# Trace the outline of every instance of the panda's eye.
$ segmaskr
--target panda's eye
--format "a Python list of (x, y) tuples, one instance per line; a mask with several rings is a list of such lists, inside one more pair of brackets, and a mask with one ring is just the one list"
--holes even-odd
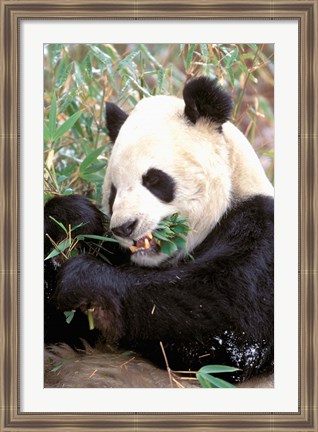
[(174, 199), (175, 193), (175, 181), (171, 176), (164, 172), (156, 168), (152, 168), (147, 171), (147, 173), (142, 176), (142, 182), (143, 186), (147, 188), (150, 192), (161, 200), (166, 202), (170, 202)]
[(152, 174), (146, 174), (143, 178), (144, 183), (148, 184), (146, 185), (149, 186), (154, 186), (158, 184), (160, 180), (158, 175), (154, 173), (150, 173)]

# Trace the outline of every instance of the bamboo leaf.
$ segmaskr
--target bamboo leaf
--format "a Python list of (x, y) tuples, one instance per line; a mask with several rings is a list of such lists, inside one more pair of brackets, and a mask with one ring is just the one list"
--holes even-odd
[(138, 89), (148, 97), (152, 95), (133, 78), (133, 77), (126, 74), (124, 74), (124, 76), (130, 79)]
[(248, 45), (254, 53), (255, 52), (258, 50), (258, 46), (255, 44), (248, 44)]
[(118, 243), (119, 242), (115, 239), (107, 237), (97, 235), (85, 234), (79, 234), (81, 235), (77, 235), (75, 238), (79, 240), (92, 239), (103, 241), (114, 242), (114, 243)]
[(65, 175), (60, 175), (62, 176), (58, 176), (57, 180), (58, 184), (60, 184), (69, 178)]
[(232, 384), (226, 381), (208, 374), (202, 373), (198, 373), (197, 376), (198, 380), (200, 375), (203, 379), (205, 383), (209, 383), (210, 384), (212, 388), (234, 388), (236, 387)]
[(98, 161), (97, 163), (93, 163), (88, 167), (85, 169), (84, 174), (87, 175), (93, 173), (98, 172), (103, 169), (106, 165), (106, 160), (101, 160), (103, 161)]
[(58, 247), (58, 249), (54, 249), (45, 259), (46, 260), (50, 259), (58, 255), (62, 252), (63, 252), (68, 248), (69, 248), (71, 244), (71, 240), (72, 239), (68, 238), (64, 240), (57, 245)]
[(225, 62), (226, 68), (228, 68), (237, 60), (239, 52), (238, 48), (236, 47), (230, 54), (230, 55), (225, 57)]
[(179, 249), (183, 249), (186, 243), (186, 240), (184, 238), (180, 237), (176, 238), (173, 241), (177, 247)]
[(90, 45), (90, 48), (94, 55), (105, 65), (112, 66), (112, 61), (111, 57), (96, 46), (92, 45)]
[(70, 195), (74, 193), (72, 188), (67, 188), (62, 191), (63, 193), (63, 195)]
[(241, 370), (240, 369), (223, 365), (208, 365), (201, 368), (200, 367), (199, 373), (222, 373), (226, 373), (233, 372)]
[(135, 49), (123, 59), (120, 61), (117, 67), (117, 71), (118, 71), (124, 68), (131, 68), (134, 58), (140, 54), (140, 50), (139, 49)]
[(203, 388), (215, 388), (213, 384), (206, 379), (206, 375), (198, 373), (197, 372), (196, 377)]
[(75, 71), (76, 83), (77, 87), (79, 88), (83, 86), (85, 86), (85, 84), (81, 69), (78, 63), (76, 62), (75, 61), (74, 66)]
[(65, 311), (64, 313), (66, 320), (67, 324), (71, 324), (70, 323), (73, 319), (74, 318), (75, 310), (71, 310), (73, 311)]
[(61, 68), (59, 72), (55, 86), (55, 87), (57, 90), (61, 88), (64, 84), (70, 73), (73, 65), (73, 62), (72, 62), (65, 67), (64, 68), (64, 63), (62, 62)]
[(187, 234), (189, 231), (189, 227), (185, 225), (177, 225), (173, 227), (173, 229), (174, 233), (179, 234)]
[(58, 128), (54, 135), (53, 140), (54, 141), (58, 140), (60, 138), (73, 127), (76, 122), (82, 114), (82, 113), (83, 112), (79, 111), (75, 113)]
[(81, 227), (87, 224), (89, 222), (83, 222), (71, 228), (71, 232), (72, 232)]
[(53, 55), (52, 62), (52, 66), (54, 69), (59, 60), (61, 56), (61, 50), (62, 44), (56, 44), (54, 45), (53, 46)]
[(70, 104), (72, 104), (76, 95), (76, 93), (74, 90), (69, 93), (63, 95), (62, 98), (59, 99), (59, 104), (60, 106), (58, 111), (59, 115), (60, 113), (64, 113), (66, 111)]
[(51, 368), (51, 372), (57, 372), (63, 365), (63, 363), (60, 364), (52, 369)]
[(100, 188), (101, 187), (103, 183), (104, 177), (104, 175), (100, 173), (95, 173), (87, 174), (84, 172), (85, 173), (81, 173), (80, 178), (90, 183), (94, 183), (97, 188), (99, 184)]
[(56, 96), (54, 93), (52, 100), (49, 116), (49, 125), (48, 125), (50, 141), (53, 137), (55, 132), (56, 126)]
[(227, 68), (228, 75), (230, 82), (230, 83), (233, 88), (234, 84), (234, 75), (233, 71), (231, 67)]
[(44, 139), (45, 141), (49, 141), (50, 139), (50, 133), (49, 128), (45, 123), (44, 126), (44, 131), (43, 129), (44, 135)]
[(93, 75), (92, 72), (92, 68), (90, 55), (88, 54), (85, 59), (84, 61), (84, 65), (88, 79), (91, 80), (92, 80)]
[(247, 59), (254, 59), (255, 55), (254, 53), (245, 53), (241, 55), (240, 58), (244, 60)]
[(119, 91), (115, 77), (113, 71), (113, 61), (111, 57), (106, 53), (96, 46), (90, 44), (90, 48), (96, 58), (104, 65), (105, 65), (108, 73), (109, 80), (111, 85), (115, 90), (118, 94)]
[(68, 233), (68, 232), (66, 228), (63, 223), (60, 222), (55, 219), (54, 217), (50, 216), (48, 217), (55, 222), (67, 235)]
[(162, 92), (163, 85), (164, 73), (164, 69), (162, 68), (160, 68), (157, 73), (157, 83), (156, 94), (161, 94)]
[(249, 73), (249, 71), (242, 57), (244, 56), (240, 56), (240, 59), (239, 66), (242, 71), (248, 75)]
[(167, 241), (169, 241), (166, 236), (166, 235), (161, 232), (160, 232), (157, 230), (155, 230), (153, 234), (154, 237), (160, 240)]
[(209, 59), (209, 54), (208, 47), (206, 43), (201, 43), (200, 46), (202, 55), (207, 62), (208, 57)]
[(186, 59), (186, 71), (187, 69), (187, 72), (190, 67), (192, 60), (196, 44), (190, 44), (190, 45)]
[(163, 67), (158, 61), (150, 52), (147, 47), (143, 44), (140, 44), (139, 47), (141, 51), (148, 59), (151, 63), (157, 67), (157, 68), (162, 69)]
[(173, 242), (163, 241), (161, 243), (161, 252), (169, 256), (170, 256), (179, 249), (177, 247)]
[(89, 166), (93, 161), (97, 160), (98, 156), (99, 156), (104, 152), (106, 147), (104, 146), (102, 146), (97, 149), (89, 154), (83, 161), (80, 166), (80, 169), (81, 173), (84, 173)]

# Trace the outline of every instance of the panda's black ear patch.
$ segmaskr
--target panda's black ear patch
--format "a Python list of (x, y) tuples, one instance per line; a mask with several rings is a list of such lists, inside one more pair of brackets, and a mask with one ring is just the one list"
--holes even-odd
[(128, 117), (128, 115), (120, 108), (115, 104), (111, 102), (106, 102), (106, 125), (109, 132), (110, 139), (114, 143), (116, 140), (121, 127)]
[(193, 79), (186, 84), (183, 91), (183, 96), (185, 103), (185, 115), (194, 125), (201, 116), (221, 125), (229, 119), (232, 109), (232, 99), (218, 84), (216, 79), (212, 79), (204, 76)]

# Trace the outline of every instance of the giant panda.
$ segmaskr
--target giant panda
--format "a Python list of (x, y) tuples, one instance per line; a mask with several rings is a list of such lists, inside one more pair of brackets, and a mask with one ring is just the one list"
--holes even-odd
[[(102, 201), (104, 210), (110, 217), (109, 226), (118, 243), (109, 245), (109, 264), (85, 252), (57, 267), (47, 262), (46, 294), (46, 343), (73, 342), (75, 337), (86, 339), (92, 345), (98, 341), (116, 349), (131, 350), (161, 368), (168, 366), (172, 370), (196, 371), (204, 365), (223, 364), (240, 369), (226, 377), (236, 384), (256, 375), (273, 371), (274, 323), (273, 297), (274, 293), (274, 241), (273, 230), (274, 216), (273, 187), (267, 178), (256, 154), (245, 136), (229, 121), (232, 107), (231, 99), (215, 80), (204, 76), (190, 80), (185, 86), (182, 99), (172, 96), (155, 96), (142, 99), (129, 115), (113, 103), (106, 102), (106, 123), (113, 146), (103, 186)], [(103, 213), (82, 196), (53, 197), (45, 206), (45, 231), (58, 242), (58, 233), (50, 217), (54, 216), (66, 224), (84, 223), (85, 232), (100, 234), (104, 232)], [(151, 234), (164, 218), (177, 212), (187, 219), (190, 230), (186, 238), (186, 246), (170, 256), (160, 251)], [(84, 312), (92, 307), (96, 330), (88, 333)], [(62, 311), (79, 310), (71, 327), (66, 324)]]

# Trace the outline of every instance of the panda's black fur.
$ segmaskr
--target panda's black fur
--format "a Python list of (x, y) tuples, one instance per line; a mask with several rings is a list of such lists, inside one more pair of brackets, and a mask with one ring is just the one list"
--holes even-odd
[(128, 115), (115, 104), (111, 102), (107, 102), (106, 105), (106, 116), (107, 122), (109, 126), (108, 130), (110, 138), (114, 143), (116, 139), (120, 129), (122, 125), (125, 121), (127, 119)]
[[(133, 350), (162, 367), (166, 367), (160, 341), (172, 370), (198, 370), (201, 366), (209, 364), (223, 364), (241, 369), (227, 379), (237, 382), (273, 369), (274, 325), (273, 295), (274, 281), (273, 255), (274, 243), (274, 217), (273, 198), (265, 195), (255, 195), (243, 200), (233, 201), (232, 205), (204, 241), (191, 252), (191, 258), (184, 258), (175, 265), (150, 268), (134, 266), (129, 262), (129, 251), (109, 242), (107, 257), (112, 266), (84, 252), (57, 268), (51, 261), (45, 263), (45, 340), (47, 344), (65, 341), (73, 346), (81, 347), (81, 337), (93, 344), (99, 339), (121, 348)], [(226, 94), (209, 79), (200, 78), (188, 84), (184, 89), (185, 115), (194, 125), (201, 115), (220, 125), (228, 119), (232, 103)], [(99, 234), (103, 232), (103, 214), (85, 198), (77, 195), (50, 199), (45, 208), (45, 232), (59, 240), (54, 222), (47, 216), (52, 215), (65, 224), (77, 224), (86, 220), (85, 232)], [(125, 119), (126, 114), (112, 104), (106, 104), (107, 125), (114, 142)], [(89, 332), (87, 328), (87, 317), (79, 311), (88, 307), (95, 307), (94, 322), (99, 331)], [(78, 309), (77, 316), (70, 324), (66, 324), (62, 310)], [(116, 190), (112, 189), (112, 201), (116, 196)], [(204, 92), (207, 87), (212, 86), (212, 91)]]
[[(232, 100), (217, 84), (215, 80), (211, 86), (211, 80), (207, 77), (203, 76), (191, 81), (186, 85), (183, 91), (183, 96), (185, 103), (185, 115), (194, 125), (200, 117), (204, 117), (220, 124), (221, 125), (228, 120), (232, 109)], [(220, 127), (220, 132), (223, 130)]]

